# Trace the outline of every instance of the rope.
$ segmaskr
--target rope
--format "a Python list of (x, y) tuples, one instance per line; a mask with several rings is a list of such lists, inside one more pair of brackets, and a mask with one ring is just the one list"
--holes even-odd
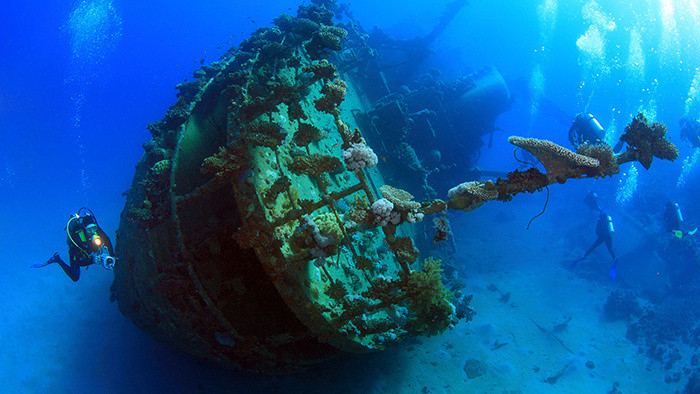
[(519, 148), (520, 147), (516, 147), (514, 150), (513, 157), (514, 155), (515, 160), (521, 163), (529, 165), (533, 167), (536, 167), (536, 164), (519, 159), (516, 154)]
[(530, 225), (534, 220), (536, 218), (544, 214), (546, 210), (548, 203), (550, 193), (548, 186), (545, 186), (547, 193), (546, 201), (542, 211), (538, 214), (533, 217), (528, 223), (526, 230), (529, 230)]

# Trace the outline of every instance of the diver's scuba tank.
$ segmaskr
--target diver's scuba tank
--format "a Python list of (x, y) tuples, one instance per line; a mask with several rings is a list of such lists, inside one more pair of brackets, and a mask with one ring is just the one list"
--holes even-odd
[(604, 129), (593, 115), (580, 113), (576, 116), (572, 125), (569, 131), (569, 141), (576, 147), (582, 144), (593, 144), (599, 142), (603, 137), (605, 133)]
[(600, 237), (608, 237), (613, 236), (615, 232), (614, 227), (611, 216), (605, 212), (601, 212), (598, 222), (597, 229), (597, 235)]
[(81, 250), (87, 255), (97, 250), (102, 245), (102, 241), (98, 234), (98, 225), (93, 215), (87, 215), (81, 216), (78, 214), (74, 214), (69, 220), (66, 226), (69, 239)]
[(677, 202), (673, 202), (671, 206), (671, 212), (673, 216), (674, 221), (680, 226), (683, 222), (684, 220), (679, 204)]
[(666, 230), (673, 232), (678, 231), (680, 232), (683, 225), (684, 220), (679, 204), (675, 202), (667, 201), (664, 217), (666, 224)]
[(589, 131), (597, 135), (599, 138), (603, 136), (605, 132), (603, 128), (597, 120), (592, 114), (587, 114), (583, 116), (584, 124), (588, 127)]

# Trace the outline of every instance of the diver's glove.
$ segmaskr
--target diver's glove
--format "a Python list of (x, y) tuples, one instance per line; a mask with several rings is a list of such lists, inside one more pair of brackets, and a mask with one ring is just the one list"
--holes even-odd
[(44, 263), (40, 263), (34, 264), (30, 267), (33, 268), (39, 268), (44, 267), (50, 264), (55, 263), (59, 260), (60, 260), (60, 257), (57, 251), (51, 258)]
[(615, 279), (616, 275), (617, 258), (613, 260), (613, 265), (610, 271), (610, 276), (609, 274), (610, 279)]

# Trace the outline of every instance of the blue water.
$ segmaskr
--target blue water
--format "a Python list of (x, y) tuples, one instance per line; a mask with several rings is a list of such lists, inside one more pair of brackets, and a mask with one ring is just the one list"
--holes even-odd
[[(0, 289), (0, 379), (8, 392), (220, 392), (235, 386), (244, 391), (299, 390), (325, 380), (326, 387), (338, 391), (394, 391), (381, 385), (377, 374), (369, 371), (359, 380), (350, 379), (348, 370), (368, 361), (377, 366), (390, 360), (388, 355), (351, 356), (303, 376), (262, 378), (244, 372), (224, 370), (157, 344), (119, 314), (116, 303), (108, 303), (112, 274), (97, 266), (83, 272), (80, 282), (71, 283), (55, 265), (38, 271), (27, 268), (59, 251), (65, 256), (65, 221), (80, 207), (89, 205), (112, 240), (136, 164), (150, 135), (145, 126), (159, 119), (176, 100), (174, 87), (204, 63), (212, 61), (281, 13), (294, 13), (299, 2), (170, 1), (160, 2), (88, 0), (76, 2), (14, 2), (4, 5), (0, 17)], [(570, 117), (581, 111), (594, 113), (614, 142), (633, 115), (642, 110), (650, 119), (668, 124), (668, 138), (679, 146), (680, 158), (674, 162), (655, 160), (650, 171), (625, 164), (619, 176), (595, 181), (573, 181), (551, 187), (551, 213), (537, 219), (532, 231), (583, 232), (572, 238), (571, 255), (581, 254), (593, 240), (594, 223), (581, 201), (586, 191), (593, 188), (612, 215), (630, 215), (660, 222), (665, 202), (670, 199), (681, 203), (687, 223), (699, 223), (700, 210), (695, 195), (700, 189), (696, 152), (681, 140), (678, 119), (682, 116), (700, 117), (700, 6), (693, 0), (575, 1), (493, 1), (474, 1), (463, 9), (433, 45), (430, 66), (440, 69), (447, 81), (489, 64), (500, 69), (517, 99), (513, 108), (498, 119), (493, 148), (483, 150), (479, 165), (488, 170), (508, 171), (517, 166), (506, 138), (513, 134), (545, 138), (567, 146), (567, 126), (557, 122), (544, 103), (549, 101)], [(367, 30), (376, 25), (401, 39), (428, 33), (449, 1), (410, 0), (397, 7), (396, 2), (359, 0), (351, 3), (353, 14)], [(519, 207), (538, 213), (545, 199), (544, 194), (517, 196)], [(645, 264), (632, 251), (619, 257), (622, 265)], [(467, 215), (455, 219), (462, 229), (470, 229)], [(620, 228), (622, 242), (644, 242), (626, 237)], [(545, 249), (551, 239), (536, 237)], [(603, 248), (595, 256), (606, 258)]]

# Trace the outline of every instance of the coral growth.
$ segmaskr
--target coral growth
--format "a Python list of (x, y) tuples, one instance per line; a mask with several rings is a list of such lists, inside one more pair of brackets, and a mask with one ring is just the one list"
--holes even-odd
[(319, 59), (329, 54), (329, 51), (336, 51), (342, 49), (341, 40), (347, 35), (347, 31), (342, 28), (334, 26), (322, 26), (314, 32), (310, 40), (303, 45), (311, 59)]
[(256, 96), (252, 98), (245, 98), (240, 108), (242, 118), (246, 121), (251, 121), (264, 113), (272, 112), (275, 108), (275, 103), (264, 97)]
[(268, 205), (273, 204), (276, 199), (277, 199), (278, 195), (291, 188), (292, 184), (290, 179), (286, 175), (281, 177), (277, 178), (271, 187), (263, 192), (262, 195), (263, 202)]
[(320, 214), (315, 218), (314, 217), (314, 222), (318, 228), (321, 234), (325, 236), (330, 236), (337, 240), (341, 240), (343, 237), (343, 233), (337, 220), (335, 215), (332, 213), (326, 213)]
[(132, 221), (144, 223), (149, 224), (154, 218), (152, 212), (152, 205), (150, 201), (146, 199), (141, 202), (140, 206), (129, 206), (129, 209), (127, 211), (127, 217)]
[(635, 160), (640, 162), (646, 169), (650, 168), (653, 157), (674, 161), (678, 156), (678, 151), (674, 144), (664, 138), (667, 131), (666, 126), (658, 122), (654, 122), (650, 124), (643, 114), (639, 113), (625, 129), (625, 133), (620, 138), (620, 140), (626, 142), (629, 146), (626, 152), (619, 156), (618, 163)]
[(356, 223), (361, 224), (371, 225), (374, 219), (369, 203), (363, 198), (356, 194), (353, 201), (350, 205), (350, 207), (346, 214), (346, 219), (350, 220)]
[(319, 139), (322, 135), (320, 130), (314, 125), (302, 122), (299, 122), (298, 128), (293, 137), (293, 142), (298, 146), (302, 147), (306, 147), (310, 143), (315, 140)]
[(453, 297), (452, 293), (444, 287), (441, 278), (442, 269), (440, 260), (429, 258), (424, 262), (422, 271), (413, 271), (408, 274), (402, 273), (403, 289), (409, 296), (408, 300), (409, 310), (414, 316), (408, 323), (406, 328), (411, 332), (429, 336), (439, 334), (448, 329), (453, 322), (453, 317), (456, 308), (449, 302)]
[(612, 147), (606, 144), (600, 143), (602, 144), (582, 144), (577, 149), (577, 153), (586, 156), (591, 157), (598, 160), (600, 164), (598, 168), (599, 172), (595, 176), (603, 176), (601, 177), (610, 176), (619, 173), (620, 169), (616, 157), (614, 156)]
[(314, 258), (314, 264), (319, 267), (325, 264), (325, 258), (337, 252), (337, 244), (343, 235), (339, 235), (339, 228), (334, 228), (328, 225), (326, 221), (322, 219), (321, 223), (325, 224), (323, 228), (319, 227), (315, 221), (311, 219), (308, 215), (304, 215), (300, 220), (300, 224), (289, 239), (289, 244), (293, 252), (298, 253), (304, 250), (308, 250)]
[(263, 27), (256, 30), (254, 35), (242, 41), (239, 45), (239, 49), (244, 52), (254, 53), (262, 49), (266, 45), (272, 42), (277, 42), (281, 41), (283, 37), (281, 29), (274, 27)]
[(341, 168), (342, 164), (338, 158), (321, 154), (315, 153), (310, 155), (300, 156), (293, 158), (292, 162), (288, 165), (288, 169), (293, 173), (297, 174), (314, 175), (320, 175), (327, 172), (331, 172)]
[(310, 84), (322, 79), (327, 80), (333, 80), (339, 76), (336, 72), (336, 67), (330, 63), (325, 59), (322, 60), (302, 69), (303, 72), (314, 73), (309, 83)]
[(205, 159), (202, 164), (200, 171), (205, 174), (214, 174), (218, 176), (229, 176), (238, 174), (248, 167), (249, 163), (249, 158), (247, 148), (235, 145), (237, 146), (220, 147), (217, 153)]
[[(397, 225), (403, 222), (413, 223), (423, 221), (424, 213), (419, 211), (421, 204), (412, 200), (413, 196), (405, 190), (400, 189), (387, 185), (383, 185), (380, 189), (381, 194), (385, 197), (374, 203), (376, 204), (381, 202), (383, 206), (387, 206), (392, 205), (386, 217), (382, 216), (378, 219), (383, 227), (388, 223)], [(372, 208), (375, 212), (375, 205), (373, 204)]]
[(338, 6), (335, 1), (329, 0), (315, 0), (309, 5), (300, 5), (297, 13), (299, 18), (303, 18), (312, 21), (321, 25), (332, 25), (333, 23), (334, 12)]
[(325, 84), (321, 90), (322, 96), (314, 101), (315, 108), (319, 111), (325, 112), (331, 114), (336, 114), (338, 110), (338, 107), (342, 102), (346, 93), (347, 85), (344, 81), (338, 79), (331, 83)]
[(361, 255), (358, 255), (356, 258), (355, 267), (358, 269), (365, 270), (369, 270), (373, 268), (373, 264), (371, 260), (368, 258)]
[[(374, 219), (372, 224), (379, 225), (383, 227), (389, 224), (396, 226), (404, 222), (413, 223), (420, 222), (424, 217), (424, 213), (420, 212), (416, 209), (401, 209), (392, 201), (386, 198), (381, 198), (373, 203), (371, 207)], [(404, 204), (403, 207), (412, 206), (408, 204)], [(415, 203), (412, 200), (407, 202)], [(417, 207), (421, 207), (419, 203)]]
[(295, 120), (308, 119), (308, 116), (304, 112), (300, 102), (296, 101), (291, 101), (287, 103), (288, 106), (287, 113), (290, 120)]
[(579, 147), (577, 154), (550, 141), (512, 136), (508, 140), (515, 145), (533, 154), (544, 166), (546, 170), (545, 175), (534, 167), (524, 171), (515, 170), (509, 173), (506, 179), (498, 178), (497, 183), (472, 181), (461, 184), (451, 189), (448, 194), (451, 198), (447, 205), (451, 208), (467, 211), (475, 209), (486, 201), (497, 199), (501, 201), (510, 201), (514, 195), (523, 192), (536, 192), (555, 182), (562, 183), (571, 178), (598, 177), (611, 176), (619, 172), (619, 165), (628, 161), (639, 160), (648, 169), (654, 156), (671, 160), (677, 158), (677, 150), (673, 144), (664, 139), (666, 129), (662, 124), (656, 123), (649, 125), (640, 113), (626, 129), (626, 133), (621, 139), (631, 145), (626, 152), (618, 156), (614, 155), (611, 147), (605, 144), (590, 145), (586, 144)]
[(278, 124), (266, 121), (258, 121), (260, 122), (249, 123), (248, 126), (247, 141), (254, 146), (263, 146), (272, 149), (279, 147), (286, 137), (287, 133), (285, 129)]
[(397, 210), (404, 211), (419, 209), (422, 205), (416, 201), (412, 201), (414, 197), (408, 192), (404, 190), (400, 189), (388, 185), (384, 185), (380, 187), (381, 194), (388, 200), (392, 202)]
[(448, 192), (448, 197), (450, 197), (450, 207), (456, 209), (467, 211), (470, 211), (477, 208), (487, 201), (493, 200), (498, 197), (498, 192), (492, 181), (488, 181), (484, 182), (480, 181), (473, 181), (460, 184), (452, 188)]
[(416, 210), (410, 210), (412, 211), (405, 212), (401, 212), (401, 220), (402, 222), (413, 223), (421, 222), (422, 221), (424, 217), (424, 213), (420, 212)]
[(449, 223), (445, 214), (441, 216), (433, 219), (433, 225), (436, 232), (433, 237), (433, 241), (436, 243), (447, 240), (448, 236), (451, 232)]
[(605, 317), (610, 320), (628, 320), (633, 316), (639, 314), (641, 310), (635, 294), (631, 291), (613, 290), (608, 297), (603, 309)]
[(487, 201), (493, 200), (510, 201), (515, 194), (526, 192), (532, 193), (540, 190), (554, 181), (534, 167), (524, 171), (515, 170), (509, 173), (505, 179), (499, 177), (495, 183), (491, 181), (478, 181), (466, 182), (451, 189), (449, 193), (451, 197), (447, 204), (449, 208), (462, 210), (468, 212), (477, 208)]
[(348, 294), (347, 290), (342, 282), (338, 280), (331, 280), (331, 283), (326, 287), (325, 292), (329, 297), (339, 302)]
[(375, 221), (381, 226), (386, 226), (392, 219), (391, 213), (395, 205), (390, 201), (384, 198), (380, 198), (382, 199), (377, 200), (372, 204), (371, 209), (375, 217)]
[(300, 36), (302, 40), (309, 40), (314, 32), (320, 29), (320, 24), (305, 18), (296, 18), (289, 15), (283, 14), (274, 19), (273, 22), (281, 31), (294, 34)]
[[(397, 305), (406, 302), (408, 319), (403, 327), (412, 335), (435, 335), (443, 332), (456, 322), (456, 310), (454, 305), (450, 302), (453, 298), (453, 294), (443, 286), (441, 274), (440, 260), (434, 260), (428, 257), (423, 264), (423, 269), (419, 271), (401, 272), (399, 279), (390, 279), (378, 274), (372, 282), (372, 287), (361, 294), (366, 298), (381, 301), (367, 308), (371, 309), (380, 306)], [(471, 297), (464, 297), (462, 304), (463, 309), (467, 309)], [(470, 317), (473, 312), (469, 314), (465, 313), (464, 317)]]
[(531, 168), (525, 171), (514, 170), (508, 174), (506, 179), (497, 178), (496, 187), (499, 195), (498, 200), (503, 201), (508, 201), (512, 200), (513, 195), (523, 192), (533, 193), (540, 190), (548, 185), (550, 181), (546, 175), (541, 172), (536, 168)]
[(575, 153), (565, 148), (550, 141), (531, 138), (526, 138), (515, 136), (508, 137), (509, 142), (527, 151), (536, 157), (545, 167), (547, 177), (560, 183), (564, 183), (568, 178), (579, 178), (585, 175), (593, 175), (598, 173), (599, 161), (594, 158)]
[(402, 266), (406, 267), (416, 261), (419, 255), (419, 251), (414, 245), (412, 239), (408, 237), (399, 237), (389, 244), (396, 257), (399, 262)]
[(628, 325), (626, 337), (632, 342), (640, 346), (640, 352), (646, 349), (647, 356), (665, 364), (665, 369), (671, 369), (674, 363), (679, 360), (678, 350), (673, 348), (673, 343), (679, 341), (693, 343), (694, 332), (698, 329), (693, 327), (698, 318), (697, 305), (695, 299), (686, 299), (668, 298), (660, 304), (645, 308), (643, 313), (638, 320)]
[(422, 212), (427, 215), (446, 211), (447, 207), (447, 203), (444, 201), (439, 199), (435, 199), (425, 204), (422, 208)]
[(170, 170), (172, 166), (172, 161), (168, 159), (164, 159), (157, 162), (150, 168), (148, 176), (154, 180), (159, 180), (163, 178), (167, 178), (169, 176)]
[(335, 122), (336, 126), (340, 133), (344, 142), (342, 146), (343, 149), (347, 149), (353, 144), (366, 144), (366, 142), (362, 136), (360, 131), (356, 128), (352, 131), (350, 131), (349, 127), (343, 123), (338, 113), (335, 117)]
[(342, 152), (342, 157), (344, 160), (348, 169), (355, 172), (360, 171), (364, 168), (372, 168), (378, 164), (378, 157), (370, 147), (363, 143), (351, 143), (351, 146)]

